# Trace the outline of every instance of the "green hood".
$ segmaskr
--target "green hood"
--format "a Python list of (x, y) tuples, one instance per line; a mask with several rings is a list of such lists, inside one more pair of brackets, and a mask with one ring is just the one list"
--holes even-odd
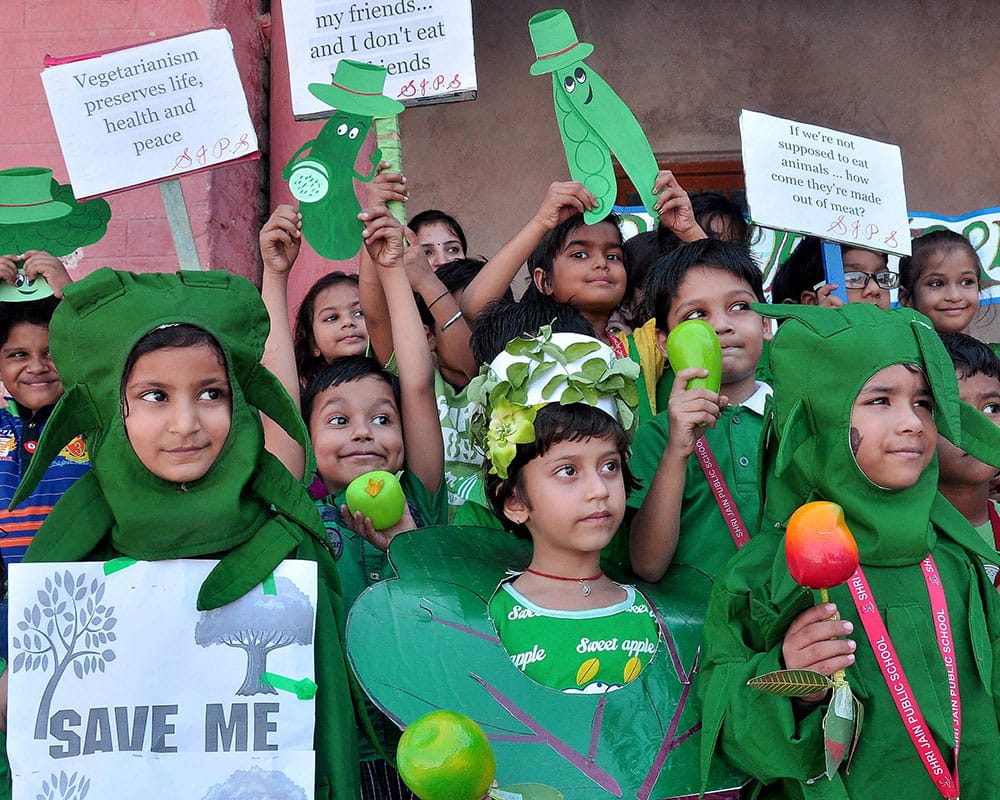
[(930, 522), (937, 489), (938, 469), (936, 456), (915, 485), (903, 490), (887, 490), (873, 484), (856, 465), (849, 439), (851, 408), (864, 383), (882, 368), (901, 363), (915, 364), (925, 372), (934, 397), (934, 414), (939, 433), (978, 459), (1000, 465), (1000, 430), (973, 408), (960, 401), (954, 367), (931, 323), (922, 314), (903, 307), (886, 312), (866, 303), (854, 303), (837, 309), (791, 305), (753, 305), (765, 317), (783, 318), (770, 351), (770, 366), (774, 376), (773, 416), (765, 433), (767, 448), (764, 515), (767, 522), (783, 524), (799, 505), (817, 499), (833, 500), (844, 508), (846, 520), (857, 541), (862, 564), (892, 566), (916, 563), (929, 553), (936, 535)]
[[(59, 450), (78, 434), (84, 435), (93, 468), (63, 496), (33, 541), (25, 560), (83, 560), (109, 536), (112, 550), (140, 560), (214, 556), (223, 560), (203, 586), (198, 605), (214, 607), (241, 596), (265, 577), (301, 541), (305, 528), (321, 534), (323, 525), (303, 488), (277, 460), (264, 450), (260, 411), (279, 424), (309, 452), (308, 434), (296, 408), (275, 377), (259, 363), (270, 324), (259, 294), (246, 279), (223, 272), (184, 272), (176, 274), (130, 274), (105, 268), (68, 287), (50, 325), (50, 346), (66, 389), (44, 429), (37, 452), (12, 501), (13, 508), (29, 494)], [(202, 479), (181, 486), (158, 478), (142, 465), (128, 441), (122, 412), (121, 383), (128, 356), (138, 341), (150, 331), (171, 324), (190, 324), (211, 333), (223, 351), (232, 391), (232, 421), (229, 436), (216, 462)]]

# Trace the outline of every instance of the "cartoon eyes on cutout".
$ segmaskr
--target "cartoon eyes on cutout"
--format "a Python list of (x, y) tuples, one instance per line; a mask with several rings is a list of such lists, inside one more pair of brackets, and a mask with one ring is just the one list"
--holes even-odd
[(348, 135), (350, 140), (354, 140), (358, 137), (360, 130), (358, 127), (352, 127)]
[(341, 123), (338, 127), (336, 132), (338, 136), (343, 136), (348, 132), (348, 127), (346, 123)]
[(578, 67), (574, 72), (574, 76), (577, 82), (578, 83), (582, 84), (586, 82), (586, 72), (582, 67)]
[(576, 85), (572, 76), (566, 76), (564, 79), (564, 87), (567, 94), (571, 94), (575, 89)]
[(30, 279), (26, 277), (23, 273), (19, 272), (17, 275), (14, 286), (17, 288), (30, 288), (34, 283), (34, 279)]

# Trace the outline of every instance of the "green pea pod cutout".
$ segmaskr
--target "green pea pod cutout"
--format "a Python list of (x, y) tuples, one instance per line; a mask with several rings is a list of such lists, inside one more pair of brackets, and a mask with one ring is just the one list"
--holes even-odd
[(721, 360), (721, 344), (712, 326), (702, 320), (693, 319), (681, 322), (671, 330), (667, 338), (666, 347), (668, 360), (675, 372), (688, 368), (695, 367), (708, 370), (709, 374), (706, 378), (695, 378), (687, 382), (687, 389), (706, 388), (715, 393), (720, 392), (722, 375)]
[[(363, 225), (357, 218), (361, 208), (354, 189), (354, 181), (371, 182), (383, 153), (377, 148), (370, 157), (371, 166), (364, 175), (356, 170), (355, 164), (376, 116), (393, 116), (403, 110), (402, 104), (382, 94), (387, 73), (384, 67), (343, 59), (338, 63), (330, 85), (311, 83), (308, 90), (319, 99), (337, 109), (316, 137), (299, 148), (282, 172), (300, 205), (303, 235), (316, 252), (332, 261), (352, 258), (361, 248)], [(308, 157), (300, 158), (308, 150)]]
[(568, 14), (562, 9), (539, 12), (529, 20), (529, 29), (538, 59), (530, 70), (533, 75), (552, 73), (556, 113), (571, 174), (597, 196), (599, 204), (596, 209), (585, 214), (586, 223), (593, 224), (611, 212), (616, 193), (616, 182), (610, 156), (612, 152), (639, 192), (647, 211), (655, 217), (653, 188), (659, 169), (647, 139), (633, 113), (604, 80), (582, 60), (593, 52), (593, 46), (579, 41)]
[(585, 185), (598, 199), (596, 209), (585, 211), (584, 216), (586, 224), (595, 224), (607, 216), (614, 204), (617, 192), (616, 178), (610, 152), (607, 146), (577, 109), (571, 98), (562, 88), (557, 77), (553, 76), (554, 105), (568, 163), (571, 177)]

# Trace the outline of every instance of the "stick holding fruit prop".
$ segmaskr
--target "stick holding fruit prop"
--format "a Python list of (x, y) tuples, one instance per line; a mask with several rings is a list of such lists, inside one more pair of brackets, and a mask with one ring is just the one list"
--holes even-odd
[[(817, 501), (804, 504), (793, 513), (787, 525), (785, 543), (786, 559), (791, 576), (799, 585), (819, 590), (823, 604), (829, 602), (828, 589), (846, 582), (858, 568), (858, 548), (845, 522), (842, 508), (833, 502)], [(790, 697), (803, 696), (828, 689), (833, 689), (833, 695), (824, 719), (824, 741), (826, 761), (826, 776), (831, 779), (843, 761), (854, 751), (863, 722), (863, 707), (853, 694), (842, 669), (828, 677), (818, 672), (800, 669), (775, 671), (752, 679), (747, 684), (764, 692)]]

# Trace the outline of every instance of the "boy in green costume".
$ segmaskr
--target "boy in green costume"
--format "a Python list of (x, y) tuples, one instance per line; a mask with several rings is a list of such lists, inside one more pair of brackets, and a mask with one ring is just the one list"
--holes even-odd
[[(937, 493), (936, 433), (991, 464), (1000, 461), (1000, 431), (976, 410), (960, 402), (952, 364), (927, 319), (905, 308), (887, 312), (862, 303), (836, 309), (795, 306), (757, 308), (763, 315), (789, 317), (777, 332), (770, 356), (775, 382), (773, 417), (768, 428), (763, 530), (729, 562), (714, 586), (705, 627), (704, 667), (697, 686), (703, 706), (703, 770), (707, 770), (716, 749), (759, 781), (752, 796), (762, 798), (958, 797), (957, 757), (963, 797), (994, 797), (1000, 773), (997, 699), (1000, 695), (1000, 602), (980, 563), (989, 550), (964, 518)], [(860, 568), (846, 584), (830, 589), (830, 603), (817, 605), (815, 593), (794, 583), (787, 569), (782, 528), (797, 507), (814, 499), (840, 503), (859, 547)], [(844, 768), (824, 778), (823, 694), (793, 699), (762, 693), (746, 685), (749, 679), (786, 667), (812, 669), (828, 675), (841, 667), (864, 710), (864, 723), (849, 775)]]
[[(340, 585), (321, 521), (305, 489), (263, 446), (261, 411), (306, 447), (308, 437), (299, 415), (275, 377), (259, 364), (268, 330), (267, 315), (258, 293), (247, 280), (221, 272), (134, 275), (103, 269), (68, 288), (50, 327), (52, 352), (59, 362), (66, 391), (45, 428), (38, 450), (13, 502), (28, 494), (55, 453), (80, 432), (92, 456), (92, 469), (63, 496), (34, 539), (24, 560), (38, 562), (108, 560), (120, 556), (144, 560), (209, 557), (220, 560), (199, 590), (198, 608), (205, 611), (231, 603), (265, 580), (283, 559), (296, 558), (318, 562), (319, 600), (316, 615), (316, 679), (316, 797), (326, 800), (358, 796), (357, 755), (352, 704), (339, 631), (343, 623)], [(150, 357), (174, 358), (179, 372), (207, 353), (207, 364), (220, 373), (217, 383), (193, 391), (198, 407), (222, 401), (223, 410), (212, 435), (207, 424), (185, 438), (179, 449), (157, 441), (137, 426), (154, 408), (167, 409), (182, 395), (171, 388), (169, 370), (153, 383), (131, 386)], [(173, 341), (175, 331), (196, 339)], [(173, 430), (161, 422), (152, 423), (162, 433)], [(156, 336), (173, 343), (147, 345)]]

